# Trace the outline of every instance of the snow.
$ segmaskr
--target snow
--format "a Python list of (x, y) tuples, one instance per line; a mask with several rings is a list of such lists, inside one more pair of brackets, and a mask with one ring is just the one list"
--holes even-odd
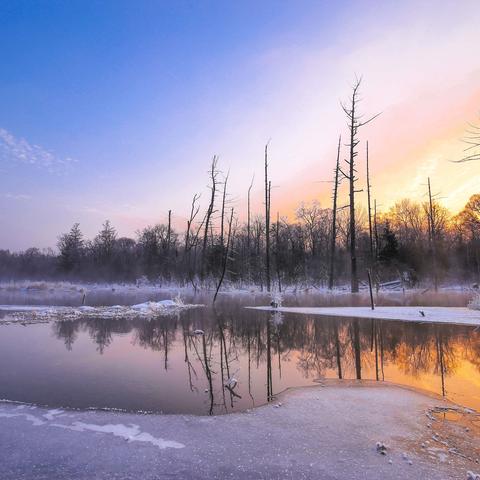
[(474, 298), (469, 302), (468, 307), (471, 309), (476, 310), (480, 310), (480, 294), (476, 294)]
[[(37, 305), (0, 305), (0, 311), (11, 312), (9, 311), (18, 312), (43, 312), (51, 310), (53, 308), (61, 309), (65, 307), (57, 307)], [(79, 307), (82, 308), (84, 307)]]
[(155, 302), (151, 301), (138, 304), (131, 306), (131, 309), (136, 310), (142, 312), (152, 312), (168, 307), (174, 307), (181, 306), (182, 304), (173, 300), (160, 300), (162, 301)]
[(54, 409), (50, 410), (45, 414), (42, 416), (48, 420), (52, 420), (56, 417), (54, 416), (62, 415), (64, 414), (64, 410), (58, 409)]
[(129, 425), (117, 424), (98, 425), (94, 424), (89, 424), (81, 422), (75, 422), (71, 425), (59, 424), (55, 423), (50, 425), (54, 427), (67, 429), (80, 432), (90, 431), (107, 434), (113, 434), (113, 436), (120, 437), (130, 442), (147, 442), (161, 449), (172, 448), (183, 448), (186, 446), (178, 442), (157, 438), (148, 433), (141, 431), (139, 426), (134, 424)]
[(55, 320), (70, 320), (84, 318), (131, 318), (140, 317), (148, 319), (159, 316), (168, 316), (175, 315), (184, 310), (194, 308), (202, 307), (205, 305), (195, 304), (185, 304), (179, 299), (173, 300), (163, 300), (156, 302), (147, 302), (130, 306), (123, 306), (119, 305), (100, 307), (85, 306), (77, 307), (53, 306), (9, 305), (0, 305), (0, 313), (8, 311), (8, 315), (4, 317), (0, 317), (0, 323), (24, 322), (31, 323), (37, 323)]
[[(388, 384), (326, 381), (324, 388), (314, 387), (290, 390), (279, 396), (281, 408), (272, 408), (272, 404), (245, 412), (213, 417), (186, 415), (149, 415), (96, 411), (70, 411), (66, 414), (48, 415), (54, 412), (39, 407), (26, 413), (26, 408), (9, 403), (0, 404), (0, 444), (2, 448), (0, 479), (7, 480), (21, 478), (25, 480), (74, 478), (80, 480), (96, 478), (115, 478), (119, 480), (134, 478), (153, 480), (159, 477), (211, 479), (230, 478), (250, 479), (265, 478), (311, 479), (316, 478), (366, 478), (370, 479), (435, 480), (443, 478), (467, 478), (467, 471), (477, 471), (475, 460), (448, 454), (448, 461), (443, 462), (420, 447), (432, 432), (427, 428), (425, 412), (436, 406), (452, 406), (448, 402)], [(388, 446), (384, 456), (377, 453), (377, 443)], [(479, 439), (471, 434), (473, 445)], [(436, 423), (446, 423), (439, 419)]]
[(372, 319), (426, 323), (441, 323), (465, 325), (480, 325), (480, 311), (467, 308), (458, 307), (392, 306), (377, 306), (374, 311), (369, 307), (281, 307), (274, 309), (267, 306), (261, 306), (259, 307), (245, 307), (259, 310), (263, 310), (273, 312), (294, 313), (312, 315), (335, 316), (342, 317), (366, 319)]
[[(45, 425), (46, 422), (40, 418), (34, 415), (26, 413), (20, 412), (14, 410), (13, 413), (9, 413), (5, 411), (0, 411), (0, 418), (9, 418), (22, 417), (26, 420), (32, 423), (33, 426), (40, 426)], [(17, 409), (15, 410), (18, 410), (18, 406)]]
[[(195, 292), (191, 284), (182, 284), (171, 282), (149, 281), (145, 279), (140, 279), (133, 283), (90, 283), (59, 281), (38, 281), (28, 280), (0, 282), (0, 292), (6, 293), (11, 292), (27, 293), (31, 295), (47, 295), (65, 293), (63, 294), (81, 295), (85, 293), (88, 299), (89, 293), (107, 293), (112, 292), (118, 294), (156, 294), (160, 292), (189, 294)], [(338, 286), (330, 290), (325, 285), (299, 284), (295, 285), (285, 285), (281, 295), (307, 295), (315, 293), (329, 295), (350, 295), (350, 288), (348, 284)], [(243, 295), (265, 295), (266, 291), (256, 284), (230, 283), (225, 283), (219, 294), (228, 296)], [(450, 284), (440, 286), (439, 291), (466, 293), (479, 291), (466, 284)], [(195, 291), (202, 292), (213, 292), (216, 288), (210, 284), (199, 285)], [(426, 285), (405, 289), (406, 292), (422, 292), (430, 289)], [(401, 287), (396, 288), (382, 288), (381, 293), (401, 292), (405, 290)], [(361, 294), (368, 294), (368, 286), (362, 284), (360, 288)]]

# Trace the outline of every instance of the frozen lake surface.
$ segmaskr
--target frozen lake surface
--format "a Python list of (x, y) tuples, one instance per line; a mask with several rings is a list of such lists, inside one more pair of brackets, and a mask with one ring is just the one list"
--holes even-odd
[(420, 323), (435, 323), (480, 326), (480, 310), (475, 310), (463, 307), (407, 306), (378, 306), (374, 308), (362, 306), (352, 307), (278, 307), (274, 309), (269, 306), (263, 306), (261, 307), (250, 307), (253, 309), (268, 311), (275, 311), (285, 313), (295, 313), (336, 317), (384, 320), (393, 320)]
[[(403, 388), (389, 386), (383, 383), (365, 383), (327, 381), (324, 387), (298, 389), (279, 396), (275, 403), (242, 413), (209, 417), (186, 415), (144, 415), (119, 412), (55, 410), (23, 405), (0, 404), (0, 479), (5, 480), (47, 480), (114, 478), (119, 480), (172, 478), (193, 479), (323, 479), (422, 480), (467, 479), (467, 471), (478, 471), (478, 435), (477, 416), (444, 402)], [(385, 456), (377, 451), (377, 442), (386, 445)], [(458, 421), (450, 422), (445, 416), (458, 416)]]

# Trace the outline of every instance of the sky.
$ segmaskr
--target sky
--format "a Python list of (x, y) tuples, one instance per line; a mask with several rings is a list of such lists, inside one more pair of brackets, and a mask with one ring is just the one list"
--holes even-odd
[[(252, 196), (254, 212), (262, 213), (263, 146), (269, 141), (273, 212), (292, 217), (300, 202), (320, 201), (321, 206), (330, 207), (330, 191), (338, 138), (342, 134), (342, 162), (347, 153), (346, 119), (339, 102), (348, 100), (356, 76), (362, 76), (360, 111), (366, 115), (382, 114), (359, 132), (359, 189), (365, 187), (365, 146), (368, 139), (373, 196), (383, 211), (404, 197), (425, 201), (427, 176), (441, 202), (453, 212), (459, 211), (471, 195), (479, 191), (480, 163), (455, 164), (465, 146), (462, 141), (469, 122), (480, 122), (480, 28), (480, 5), (477, 0), (435, 1), (277, 1), (106, 1), (4, 0), (0, 4), (0, 38), (2, 65), (0, 72), (0, 249), (21, 250), (30, 247), (55, 247), (58, 235), (78, 221), (85, 236), (92, 238), (108, 218), (122, 236), (135, 236), (135, 232), (149, 224), (165, 222), (171, 208), (176, 229), (183, 230), (194, 193), (201, 193), (200, 205), (206, 209), (209, 162), (217, 154), (221, 171), (229, 172), (229, 200), (241, 219), (245, 217), (248, 185), (255, 174)], [(358, 194), (358, 203), (367, 203), (364, 192)], [(340, 199), (346, 202), (346, 191), (343, 185)]]

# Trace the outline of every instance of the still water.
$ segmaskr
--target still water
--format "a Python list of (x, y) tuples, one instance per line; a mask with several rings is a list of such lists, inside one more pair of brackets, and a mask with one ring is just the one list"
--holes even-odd
[[(208, 307), (184, 311), (177, 315), (149, 320), (98, 318), (35, 324), (0, 324), (0, 398), (56, 407), (87, 408), (103, 408), (170, 413), (218, 414), (244, 410), (264, 403), (286, 388), (312, 385), (326, 378), (388, 381), (418, 388), (442, 395), (460, 404), (480, 410), (480, 328), (464, 326), (422, 324), (272, 313), (245, 309), (244, 305), (265, 304), (267, 298), (222, 298), (215, 309)], [(466, 305), (462, 295), (408, 298), (399, 294), (379, 298), (382, 304)], [(312, 296), (286, 298), (285, 305), (348, 305), (364, 303), (365, 299), (346, 295), (335, 297)], [(98, 302), (119, 303), (117, 298), (102, 298)], [(64, 300), (63, 304), (75, 304), (76, 300)], [(124, 297), (126, 303), (140, 300)], [(59, 298), (49, 300), (58, 304)]]

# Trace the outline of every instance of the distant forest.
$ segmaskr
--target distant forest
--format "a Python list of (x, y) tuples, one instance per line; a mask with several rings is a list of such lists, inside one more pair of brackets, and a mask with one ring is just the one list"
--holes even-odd
[[(253, 284), (267, 288), (265, 217), (255, 215), (249, 223), (240, 223), (229, 217), (221, 228), (221, 218), (205, 230), (205, 222), (193, 228), (191, 223), (183, 233), (176, 232), (167, 224), (150, 226), (137, 233), (136, 239), (117, 236), (115, 229), (107, 220), (93, 240), (85, 240), (78, 224), (58, 238), (58, 253), (34, 248), (18, 253), (0, 250), (0, 275), (3, 280), (26, 279), (62, 279), (92, 281), (112, 281), (131, 282), (143, 276), (156, 281), (200, 285), (216, 285), (225, 268), (225, 281), (240, 284)], [(419, 281), (434, 281), (434, 253), (436, 257), (438, 281), (478, 281), (480, 272), (480, 194), (475, 194), (462, 211), (454, 216), (435, 201), (433, 205), (435, 229), (435, 253), (432, 243), (428, 204), (416, 203), (406, 199), (395, 204), (388, 212), (376, 215), (373, 224), (373, 255), (371, 251), (367, 216), (363, 210), (358, 212), (357, 231), (360, 279), (365, 279), (367, 269), (372, 269), (378, 282), (401, 278), (412, 285)], [(295, 222), (288, 222), (280, 218), (270, 225), (271, 271), (271, 286), (299, 284), (319, 286), (328, 286), (330, 278), (332, 227), (332, 210), (313, 203), (298, 207)], [(334, 263), (334, 285), (344, 283), (350, 279), (349, 224), (348, 212), (341, 210), (337, 217), (337, 233)]]
[[(177, 232), (172, 227), (170, 211), (168, 223), (149, 226), (138, 232), (135, 239), (118, 236), (114, 227), (107, 219), (94, 239), (85, 239), (78, 224), (74, 224), (70, 231), (59, 236), (58, 251), (31, 248), (19, 253), (0, 249), (0, 278), (4, 280), (37, 279), (57, 279), (89, 281), (131, 282), (143, 277), (156, 282), (219, 289), (227, 283), (238, 285), (256, 285), (268, 291), (282, 289), (285, 285), (328, 287), (350, 283), (351, 291), (356, 292), (369, 273), (375, 285), (395, 280), (406, 286), (429, 282), (436, 288), (441, 282), (458, 281), (478, 282), (480, 278), (480, 194), (473, 195), (459, 214), (452, 215), (440, 204), (431, 190), (430, 179), (426, 179), (426, 201), (422, 203), (404, 199), (385, 212), (378, 212), (371, 185), (367, 141), (366, 145), (366, 208), (356, 205), (358, 195), (357, 178), (359, 134), (363, 126), (375, 119), (376, 115), (366, 119), (358, 112), (359, 90), (361, 79), (357, 79), (347, 104), (340, 104), (347, 118), (348, 130), (344, 161), (340, 163), (342, 139), (338, 139), (336, 162), (332, 178), (332, 204), (326, 209), (317, 202), (299, 205), (293, 222), (272, 213), (269, 168), (268, 143), (264, 151), (264, 211), (260, 214), (251, 214), (250, 197), (253, 181), (248, 189), (246, 221), (240, 222), (228, 195), (228, 175), (219, 170), (217, 157), (213, 158), (209, 171), (209, 190), (208, 207), (201, 213), (198, 194), (193, 196), (189, 218), (183, 231)], [(480, 147), (480, 127), (471, 127), (467, 150)], [(348, 205), (339, 205), (339, 187), (343, 181), (348, 185)], [(480, 160), (480, 153), (469, 154), (458, 162)]]

